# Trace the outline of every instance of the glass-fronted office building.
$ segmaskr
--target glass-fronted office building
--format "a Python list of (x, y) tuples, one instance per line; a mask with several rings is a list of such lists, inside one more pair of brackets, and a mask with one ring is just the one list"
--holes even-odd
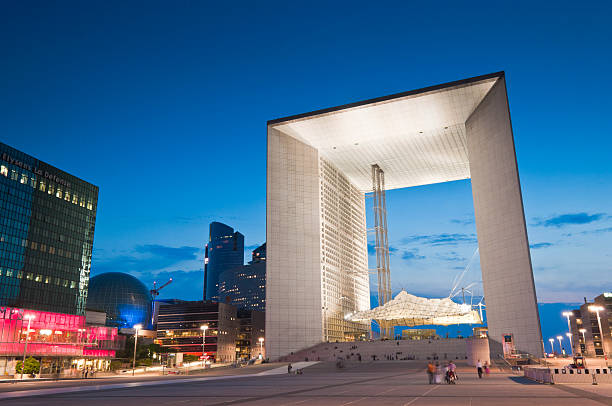
[(0, 142), (0, 305), (75, 315), (84, 316), (87, 296), (98, 195), (98, 187), (4, 144)]
[(206, 246), (204, 270), (204, 300), (219, 301), (219, 286), (220, 274), (225, 271), (243, 265), (244, 263), (244, 237), (240, 232), (236, 231), (231, 227), (219, 222), (211, 222), (209, 230), (209, 241)]
[(89, 325), (85, 317), (98, 194), (98, 188), (93, 185), (0, 142), (0, 337), (0, 373), (7, 375), (14, 373), (16, 361), (22, 358), (27, 349), (27, 355), (41, 359), (41, 373), (54, 375), (76, 373), (75, 359), (81, 360), (83, 365), (108, 366), (109, 359), (115, 356), (115, 350), (119, 348), (117, 329)]
[[(200, 356), (220, 362), (232, 362), (236, 359), (237, 314), (236, 308), (229, 304), (205, 301), (161, 300), (159, 304), (159, 309), (157, 319), (157, 338), (156, 342), (170, 352), (181, 353)], [(202, 326), (207, 326), (206, 330), (202, 330)]]
[(266, 245), (265, 243), (252, 251), (252, 259), (248, 264), (229, 269), (222, 272), (219, 277), (218, 288), (219, 301), (229, 303), (240, 309), (254, 310), (265, 312), (265, 306), (266, 263)]

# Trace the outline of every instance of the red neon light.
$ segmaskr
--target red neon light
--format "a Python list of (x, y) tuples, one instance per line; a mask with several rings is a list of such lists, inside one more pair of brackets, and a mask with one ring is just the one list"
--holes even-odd
[[(102, 350), (91, 348), (84, 348), (84, 346), (109, 344), (117, 340), (117, 328), (90, 326), (85, 326), (85, 317), (81, 316), (6, 307), (0, 307), (0, 355), (21, 355), (24, 351), (26, 337), (28, 341), (27, 354), (37, 356), (78, 356), (87, 355), (105, 357), (115, 357), (115, 350)], [(31, 324), (28, 331), (28, 320)]]

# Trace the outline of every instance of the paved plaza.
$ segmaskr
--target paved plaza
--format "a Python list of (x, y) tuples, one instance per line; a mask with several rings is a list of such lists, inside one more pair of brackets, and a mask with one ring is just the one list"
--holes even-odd
[(519, 376), (501, 372), (493, 373), (487, 378), (479, 380), (473, 370), (460, 366), (459, 373), (460, 379), (457, 385), (428, 385), (423, 362), (399, 361), (350, 365), (338, 371), (332, 363), (321, 363), (305, 368), (303, 375), (274, 374), (276, 368), (287, 368), (280, 363), (241, 369), (228, 369), (195, 376), (163, 377), (146, 377), (60, 382), (37, 382), (18, 384), (0, 384), (0, 403), (4, 405), (84, 405), (88, 406), (109, 405), (185, 405), (335, 405), (454, 405), (556, 405), (612, 405), (612, 385), (543, 385), (534, 383)]

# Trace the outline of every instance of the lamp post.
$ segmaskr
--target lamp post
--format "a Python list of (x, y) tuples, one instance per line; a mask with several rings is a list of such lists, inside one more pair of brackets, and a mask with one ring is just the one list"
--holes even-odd
[(602, 344), (602, 348), (604, 352), (604, 358), (607, 358), (607, 354), (605, 341), (604, 337), (601, 323), (600, 314), (599, 312), (604, 310), (603, 306), (596, 305), (587, 306), (589, 310), (596, 313), (597, 315), (598, 324), (600, 336)]
[(261, 337), (258, 339), (260, 346), (260, 354), (263, 360), (263, 347), (264, 339), (265, 338)]
[(570, 348), (572, 352), (572, 354), (574, 353), (572, 341), (572, 335), (569, 331), (568, 333), (566, 333), (567, 338), (568, 337), (570, 344)]
[(27, 349), (29, 337), (30, 328), (31, 324), (31, 320), (34, 319), (34, 315), (30, 314), (28, 315), (24, 315), (24, 318), (28, 319), (28, 324), (26, 332), (26, 336), (24, 350), (22, 365), (21, 380), (23, 380), (23, 377), (25, 368), (25, 364)]
[(584, 347), (584, 353), (586, 353), (586, 340), (585, 335), (586, 329), (584, 328), (580, 328), (579, 331), (582, 335)]
[(560, 335), (556, 337), (559, 342), (560, 350), (561, 353), (563, 353), (562, 341), (563, 337), (563, 336)]
[(549, 338), (549, 341), (551, 345), (551, 354), (555, 355), (554, 354), (554, 340), (553, 338)]
[(133, 327), (135, 330), (134, 351), (133, 360), (133, 377), (135, 374), (135, 366), (137, 347), (137, 339), (139, 330), (143, 327), (142, 326), (141, 324), (137, 324)]
[(208, 325), (203, 325), (200, 327), (203, 332), (202, 353), (203, 352), (202, 356), (203, 364), (203, 368), (205, 368), (205, 358), (204, 360), (205, 354), (205, 348), (206, 332), (209, 327)]

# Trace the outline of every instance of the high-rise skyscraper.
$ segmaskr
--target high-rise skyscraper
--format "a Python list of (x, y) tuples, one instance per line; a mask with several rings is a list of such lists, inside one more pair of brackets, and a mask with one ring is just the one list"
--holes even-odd
[(223, 302), (227, 302), (241, 309), (265, 311), (266, 256), (266, 242), (252, 251), (252, 259), (248, 264), (226, 270), (221, 273), (219, 277), (219, 286), (218, 290), (219, 300)]
[(209, 241), (206, 247), (204, 271), (204, 300), (208, 300), (219, 301), (219, 276), (223, 271), (244, 265), (244, 236), (231, 227), (219, 222), (211, 222), (209, 230)]
[(84, 181), (0, 142), (0, 305), (42, 311), (84, 316), (87, 296), (98, 194), (98, 187)]

